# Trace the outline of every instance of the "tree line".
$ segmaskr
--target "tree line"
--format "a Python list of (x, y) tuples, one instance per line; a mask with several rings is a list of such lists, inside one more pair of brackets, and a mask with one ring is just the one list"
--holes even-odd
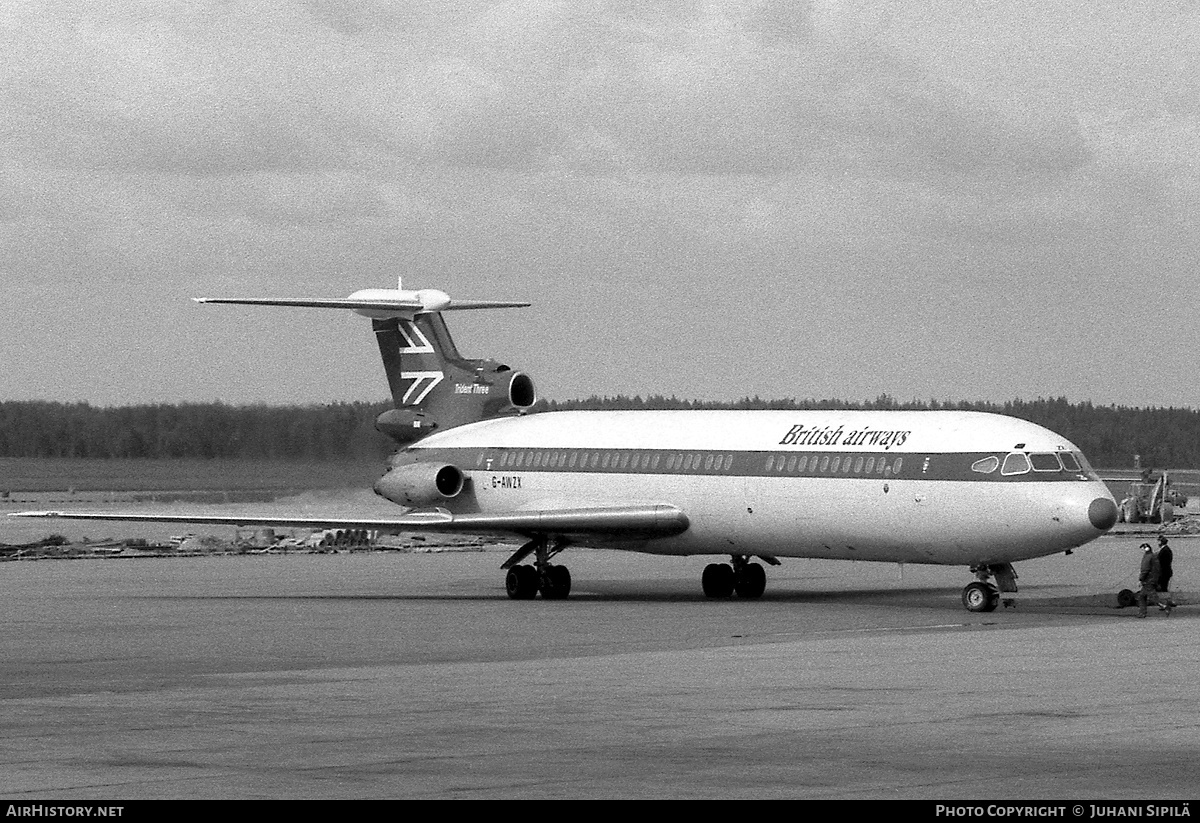
[[(42, 401), (0, 401), (0, 457), (268, 459), (275, 460), (336, 460), (380, 457), (391, 450), (390, 441), (374, 429), (374, 419), (391, 405), (386, 402), (355, 402), (300, 406), (232, 405), (217, 402), (94, 407), (89, 404)], [(886, 394), (872, 400), (859, 402), (837, 400), (765, 400), (757, 397), (728, 402), (686, 400), (661, 396), (592, 397), (565, 401), (540, 401), (533, 411), (648, 409), (914, 410), (961, 409), (1004, 414), (1037, 423), (1065, 436), (1082, 449), (1093, 465), (1114, 468), (1131, 466), (1136, 453), (1144, 467), (1200, 468), (1200, 411), (1183, 408), (1137, 408), (1068, 402), (1065, 398), (1010, 401), (1002, 404), (976, 401), (899, 401)]]
[(0, 403), (0, 456), (47, 458), (239, 458), (281, 460), (338, 460), (387, 454), (389, 440), (374, 430), (374, 420), (389, 404), (360, 402), (302, 406), (230, 405), (218, 402), (95, 407), (89, 404), (42, 401), (9, 401)]

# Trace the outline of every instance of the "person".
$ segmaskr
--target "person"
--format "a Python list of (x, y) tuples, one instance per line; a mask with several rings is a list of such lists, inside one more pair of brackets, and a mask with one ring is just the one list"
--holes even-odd
[[(1158, 550), (1157, 554), (1159, 566), (1159, 578), (1157, 588), (1157, 592), (1165, 596), (1159, 598), (1159, 609), (1169, 614), (1174, 605), (1173, 599), (1169, 592), (1169, 586), (1173, 571), (1173, 552), (1170, 547), (1166, 536), (1161, 534), (1158, 538)], [(1166, 603), (1161, 602), (1165, 599)]]
[(1139, 580), (1141, 588), (1138, 594), (1139, 618), (1146, 618), (1148, 602), (1152, 599), (1157, 605), (1159, 601), (1157, 591), (1160, 574), (1158, 559), (1149, 543), (1144, 543), (1140, 545), (1143, 552), (1139, 573)]

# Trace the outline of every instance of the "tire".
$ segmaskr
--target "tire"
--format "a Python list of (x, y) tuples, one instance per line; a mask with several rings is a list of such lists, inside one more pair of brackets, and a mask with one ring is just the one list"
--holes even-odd
[(532, 566), (524, 565), (518, 565), (509, 569), (506, 579), (506, 590), (510, 599), (521, 600), (534, 598), (538, 590), (538, 574)]
[(765, 572), (762, 566), (756, 563), (749, 563), (742, 570), (741, 574), (737, 576), (734, 586), (739, 597), (749, 599), (761, 597), (765, 590), (766, 582)]
[(962, 593), (962, 602), (967, 611), (975, 613), (990, 612), (996, 609), (999, 602), (999, 595), (997, 589), (992, 585), (977, 581), (966, 586)]
[(707, 597), (715, 599), (729, 598), (734, 592), (734, 573), (732, 567), (728, 564), (709, 564), (705, 569), (702, 576), (702, 589)]
[(540, 590), (544, 599), (567, 599), (571, 586), (571, 579), (569, 571), (565, 566), (554, 565), (548, 568), (540, 581)]

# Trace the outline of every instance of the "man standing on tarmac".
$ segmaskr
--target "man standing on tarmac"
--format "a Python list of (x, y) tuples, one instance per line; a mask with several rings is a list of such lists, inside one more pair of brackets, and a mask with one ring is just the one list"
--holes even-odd
[(1142, 543), (1141, 547), (1143, 551), (1139, 575), (1139, 580), (1141, 588), (1138, 594), (1139, 618), (1145, 618), (1147, 614), (1147, 606), (1150, 599), (1159, 604), (1157, 591), (1160, 575), (1160, 568), (1158, 560), (1149, 543)]
[(1173, 554), (1165, 535), (1159, 535), (1158, 540), (1159, 550), (1157, 554), (1159, 569), (1159, 575), (1157, 591), (1163, 595), (1159, 600), (1158, 607), (1169, 615), (1171, 610), (1174, 606), (1173, 599), (1169, 592), (1169, 586), (1173, 571)]

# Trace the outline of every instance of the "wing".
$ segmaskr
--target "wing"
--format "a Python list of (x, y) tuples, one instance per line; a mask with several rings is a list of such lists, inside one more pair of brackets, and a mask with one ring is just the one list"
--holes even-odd
[(366, 519), (260, 516), (243, 514), (227, 515), (151, 514), (96, 512), (34, 511), (11, 513), (11, 517), (138, 522), (166, 522), (239, 526), (271, 526), (301, 528), (358, 528), (388, 532), (415, 531), (478, 532), (523, 535), (605, 535), (617, 537), (662, 537), (682, 533), (690, 526), (686, 514), (676, 507), (667, 505), (634, 505), (636, 506), (569, 508), (489, 513), (454, 514), (443, 509), (427, 512), (410, 512), (394, 518), (370, 518)]

